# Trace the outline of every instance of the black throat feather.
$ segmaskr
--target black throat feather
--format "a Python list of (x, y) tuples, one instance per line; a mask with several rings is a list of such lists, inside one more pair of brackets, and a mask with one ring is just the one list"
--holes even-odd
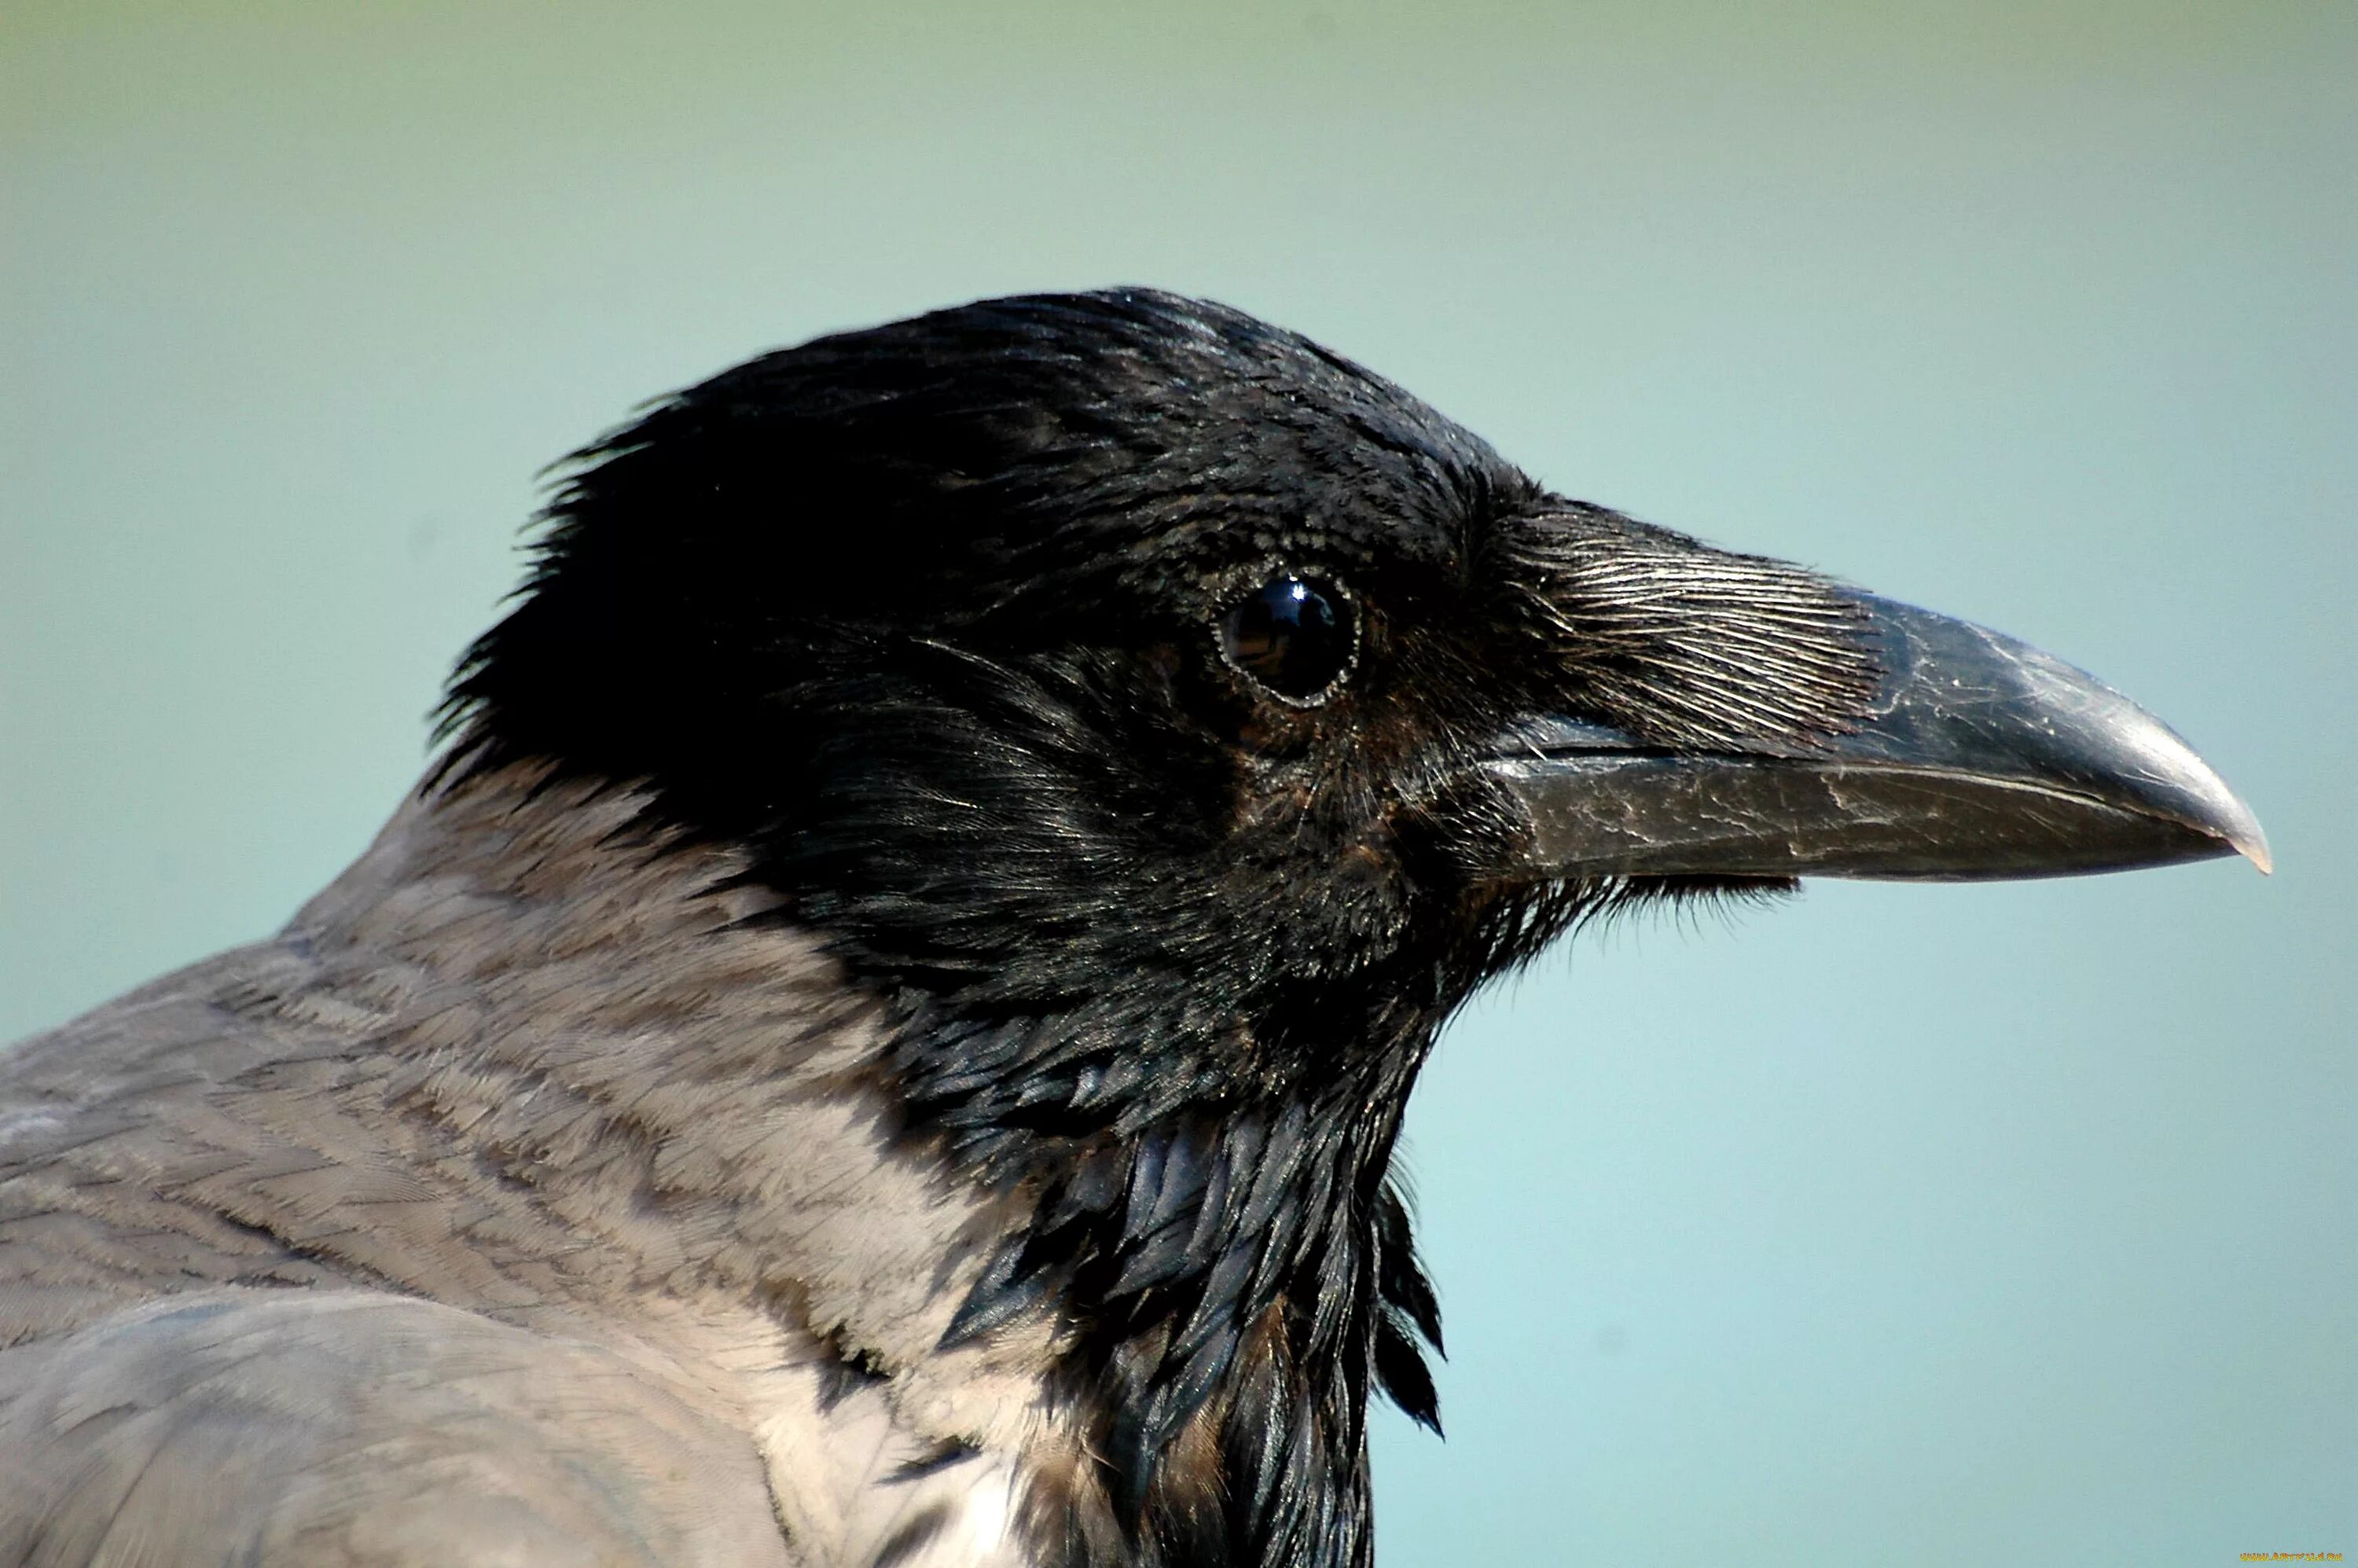
[(897, 1024), (882, 1078), (904, 1115), (903, 1137), (1030, 1214), (989, 1260), (948, 1334), (956, 1344), (1035, 1312), (1056, 1314), (1072, 1346), (1051, 1387), (1090, 1462), (1035, 1478), (1026, 1519), (1041, 1560), (1073, 1564), (1365, 1564), (1372, 1550), (1365, 1412), (1375, 1390), (1438, 1431), (1437, 1398), (1423, 1351), (1441, 1346), (1440, 1317), (1390, 1167), (1402, 1108), (1441, 1023), (1481, 982), (1539, 952), (1599, 897), (1553, 887), (1471, 894), (1452, 871), (1476, 809), (1416, 814), (1394, 826), (1390, 861), (1353, 881), (1323, 858), (1238, 864), (1206, 850), (1227, 827), (1174, 802), (1217, 799), (1188, 739), (1144, 718), (1172, 711), (1156, 675), (1066, 652), (994, 661), (921, 650), (891, 676), (803, 689), (811, 734), (853, 737), (767, 825), (748, 829), (762, 881), (789, 893), (788, 917), (827, 933), (853, 975), (893, 1001)]

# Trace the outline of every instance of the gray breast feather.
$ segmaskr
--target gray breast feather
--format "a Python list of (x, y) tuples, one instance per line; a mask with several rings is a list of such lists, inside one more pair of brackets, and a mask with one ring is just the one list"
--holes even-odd
[(537, 1335), (447, 1306), (374, 1292), (225, 1289), (166, 1298), (69, 1335), (0, 1351), (0, 1563), (54, 1568), (96, 1563), (246, 1564), (260, 1568), (449, 1568), (452, 1564), (622, 1565), (689, 1563), (785, 1568), (789, 1562), (753, 1444), (618, 1356), (588, 1344)]

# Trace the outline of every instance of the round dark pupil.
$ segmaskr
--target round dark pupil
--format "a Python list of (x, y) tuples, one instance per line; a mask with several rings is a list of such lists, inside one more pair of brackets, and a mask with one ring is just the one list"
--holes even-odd
[(1314, 584), (1298, 578), (1283, 577), (1270, 581), (1238, 603), (1229, 614), (1225, 629), (1228, 654), (1236, 665), (1280, 695), (1304, 699), (1323, 693), (1342, 674), (1349, 655), (1349, 634), (1343, 606)]

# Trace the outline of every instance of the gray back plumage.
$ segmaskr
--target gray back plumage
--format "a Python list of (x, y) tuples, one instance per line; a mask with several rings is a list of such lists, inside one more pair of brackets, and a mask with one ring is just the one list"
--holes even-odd
[[(914, 1493), (882, 1512), (860, 1497), (868, 1471), (972, 1451), (968, 1482), (1034, 1433), (1041, 1344), (1017, 1338), (942, 1357), (934, 1349), (997, 1219), (892, 1146), (882, 1111), (859, 1080), (877, 1022), (814, 944), (731, 886), (729, 856), (649, 840), (628, 792), (546, 789), (514, 773), (410, 801), (367, 855), (273, 939), (194, 966), (0, 1055), (0, 1563), (787, 1563), (890, 1545), (897, 1512), (941, 1500)], [(870, 1451), (848, 1456), (829, 1425), (863, 1428)], [(846, 1373), (848, 1343), (882, 1377)]]

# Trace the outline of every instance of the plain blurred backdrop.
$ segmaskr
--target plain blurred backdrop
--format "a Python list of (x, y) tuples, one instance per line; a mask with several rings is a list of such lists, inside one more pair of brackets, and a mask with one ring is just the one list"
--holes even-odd
[(2099, 672), (2180, 728), (2253, 802), (2275, 841), (2276, 877), (2228, 861), (2111, 879), (1959, 889), (1818, 883), (1779, 908), (1590, 936), (1482, 1002), (1448, 1036), (1410, 1117), (1425, 1240), (1448, 1314), (1444, 1444), (1387, 1412), (1376, 1429), (1384, 1563), (2219, 1564), (2247, 1552), (2358, 1549), (2358, 952), (2353, 937), (2358, 410), (2358, 5), (2262, 4), (1146, 5), (6, 4), (0, 7), (0, 1038), (51, 1024), (167, 968), (270, 930), (359, 849), (419, 770), (438, 678), (514, 581), (538, 469), (654, 395), (768, 346), (991, 293), (1141, 281), (1217, 297), (1310, 333), (1411, 387), (1561, 490), (1999, 626)]

